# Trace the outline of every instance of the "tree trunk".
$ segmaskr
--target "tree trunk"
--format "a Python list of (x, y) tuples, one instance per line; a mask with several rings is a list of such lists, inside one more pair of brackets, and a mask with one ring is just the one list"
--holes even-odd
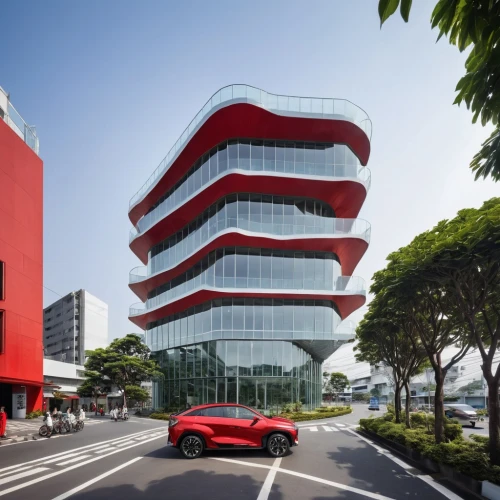
[(97, 417), (98, 413), (98, 395), (96, 395), (95, 398), (95, 414)]
[(401, 388), (398, 383), (397, 385), (396, 383), (395, 388), (394, 404), (395, 410), (395, 422), (397, 423), (401, 423)]
[(500, 431), (499, 427), (500, 423), (500, 407), (498, 395), (499, 385), (499, 380), (493, 377), (488, 381), (488, 394), (489, 400), (488, 404), (489, 420), (489, 454), (492, 465), (500, 466)]
[(435, 437), (436, 443), (444, 442), (445, 438), (444, 431), (444, 384), (445, 374), (441, 368), (442, 367), (436, 367), (434, 371), (435, 371), (435, 379), (436, 383), (435, 394)]
[(410, 413), (411, 393), (409, 383), (407, 380), (404, 384), (406, 395), (405, 416), (405, 423), (407, 428), (411, 428), (410, 417)]

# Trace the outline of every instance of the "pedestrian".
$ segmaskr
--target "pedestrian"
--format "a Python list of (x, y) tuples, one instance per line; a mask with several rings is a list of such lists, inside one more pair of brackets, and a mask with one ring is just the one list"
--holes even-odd
[(46, 437), (49, 438), (51, 437), (53, 430), (53, 423), (52, 418), (50, 412), (46, 412), (44, 420), (47, 428), (47, 433)]
[(5, 407), (1, 406), (3, 407), (0, 407), (0, 438), (6, 439), (7, 435), (6, 436), (7, 418), (7, 414), (5, 411)]

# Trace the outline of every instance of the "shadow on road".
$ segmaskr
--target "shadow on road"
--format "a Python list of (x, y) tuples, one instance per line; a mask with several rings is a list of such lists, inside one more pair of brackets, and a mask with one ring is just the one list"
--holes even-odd
[[(233, 500), (237, 498), (244, 499), (253, 499), (257, 498), (262, 487), (262, 481), (257, 481), (249, 475), (222, 474), (194, 469), (178, 475), (170, 475), (160, 480), (151, 481), (145, 489), (138, 488), (132, 483), (88, 490), (71, 496), (73, 500), (91, 499), (96, 500), (108, 500), (113, 497), (123, 500), (143, 500), (173, 498), (180, 498), (192, 500), (205, 500), (210, 499)], [(273, 500), (282, 500), (282, 493), (273, 489)], [(186, 460), (187, 464), (191, 462)]]

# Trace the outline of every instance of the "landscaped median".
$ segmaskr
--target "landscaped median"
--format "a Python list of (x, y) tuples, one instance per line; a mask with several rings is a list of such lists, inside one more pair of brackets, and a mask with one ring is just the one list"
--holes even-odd
[(476, 435), (471, 436), (472, 441), (467, 441), (463, 438), (461, 425), (452, 421), (447, 421), (445, 425), (445, 436), (448, 442), (436, 444), (432, 430), (434, 426), (434, 416), (421, 413), (411, 413), (411, 429), (407, 429), (404, 424), (397, 424), (392, 421), (393, 417), (390, 413), (382, 417), (363, 419), (359, 422), (361, 430), (376, 440), (393, 448), (397, 451), (427, 468), (444, 475), (467, 487), (477, 493), (481, 493), (481, 484), (475, 482), (484, 480), (500, 486), (500, 467), (491, 465), (488, 456), (488, 438)]
[[(312, 420), (316, 420), (336, 417), (352, 413), (352, 408), (347, 406), (339, 406), (337, 407), (326, 407), (318, 408), (313, 411), (300, 411), (284, 412), (274, 415), (275, 416), (286, 418), (295, 422), (300, 422)], [(169, 412), (155, 412), (150, 415), (150, 418), (160, 420), (169, 420), (170, 414)]]

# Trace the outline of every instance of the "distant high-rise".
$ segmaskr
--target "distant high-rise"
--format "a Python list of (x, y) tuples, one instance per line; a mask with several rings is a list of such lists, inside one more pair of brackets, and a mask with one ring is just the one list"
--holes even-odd
[(371, 121), (364, 111), (347, 100), (304, 98), (276, 95), (245, 85), (233, 85), (219, 90), (195, 117), (157, 169), (130, 202), (129, 217), (134, 225), (129, 246), (146, 266), (130, 271), (130, 287), (144, 303), (130, 307), (129, 319), (146, 331), (146, 340), (166, 377), (154, 387), (154, 407), (217, 402), (236, 402), (262, 409), (299, 400), (311, 408), (320, 404), (322, 389), (321, 363), (352, 335), (339, 328), (340, 322), (365, 302), (366, 292), (363, 279), (351, 276), (369, 243), (370, 224), (357, 218), (370, 184), (370, 174), (366, 166), (370, 152)]
[(108, 305), (85, 290), (80, 290), (71, 293), (60, 299), (44, 309), (44, 338), (45, 357), (55, 360), (82, 365), (85, 361), (85, 351), (108, 346)]

